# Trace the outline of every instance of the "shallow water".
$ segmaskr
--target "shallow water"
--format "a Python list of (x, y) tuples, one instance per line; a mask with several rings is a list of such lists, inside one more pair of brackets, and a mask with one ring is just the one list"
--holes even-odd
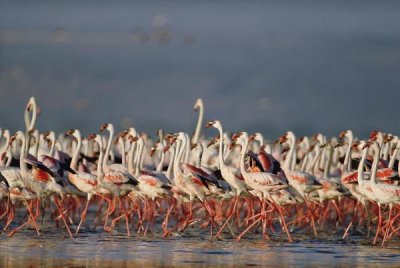
[(282, 266), (367, 266), (397, 266), (400, 261), (400, 245), (399, 241), (392, 241), (387, 247), (371, 246), (371, 241), (364, 238), (351, 237), (345, 241), (324, 235), (319, 240), (304, 236), (297, 236), (294, 243), (261, 240), (259, 235), (252, 234), (241, 242), (235, 242), (231, 239), (212, 241), (208, 239), (206, 233), (178, 235), (166, 239), (149, 236), (145, 238), (135, 234), (131, 237), (126, 237), (124, 233), (116, 233), (112, 235), (99, 230), (94, 232), (87, 229), (72, 240), (60, 233), (55, 233), (44, 230), (39, 238), (33, 230), (25, 230), (9, 239), (4, 233), (0, 237), (0, 266), (18, 267), (23, 265), (48, 267), (65, 266), (75, 267), (88, 266), (169, 266), (173, 265), (182, 266), (261, 266), (265, 265)]

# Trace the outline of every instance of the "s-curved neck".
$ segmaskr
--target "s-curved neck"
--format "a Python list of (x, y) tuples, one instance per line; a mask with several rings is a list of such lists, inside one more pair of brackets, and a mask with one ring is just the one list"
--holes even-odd
[(140, 167), (143, 152), (144, 146), (144, 142), (142, 137), (139, 137), (137, 143), (137, 149), (135, 163), (135, 176), (139, 176), (140, 174), (140, 173), (141, 165)]
[(97, 166), (97, 177), (98, 181), (102, 183), (104, 178), (104, 173), (103, 168), (104, 168), (103, 164), (103, 160), (104, 156), (102, 143), (99, 143), (99, 156)]
[(368, 153), (368, 148), (364, 148), (362, 151), (362, 156), (358, 166), (357, 173), (357, 178), (359, 185), (362, 185), (364, 182), (363, 174), (365, 161)]
[(158, 172), (161, 172), (162, 170), (165, 158), (165, 154), (162, 150), (161, 153), (161, 155), (160, 160), (156, 168), (157, 173)]
[(20, 155), (20, 167), (23, 174), (27, 173), (28, 171), (27, 165), (25, 161), (24, 160), (27, 155), (26, 146), (26, 140), (25, 135), (21, 134), (21, 139), (22, 143)]
[(399, 142), (397, 142), (396, 146), (391, 155), (390, 160), (388, 167), (388, 168), (393, 169), (395, 162), (395, 161), (397, 158), (400, 144), (400, 140)]
[(333, 151), (332, 147), (328, 142), (326, 149), (327, 153), (327, 157), (324, 168), (324, 178), (328, 178), (330, 173), (330, 169), (332, 158)]
[(218, 129), (220, 137), (219, 142), (219, 152), (218, 156), (220, 169), (224, 168), (225, 167), (224, 156), (223, 158), (224, 147), (223, 149), (224, 138), (222, 126), (219, 126)]
[(371, 182), (372, 184), (376, 184), (376, 175), (379, 163), (380, 153), (380, 148), (378, 143), (374, 143), (372, 148), (374, 149), (374, 156), (371, 171)]
[(192, 142), (193, 144), (198, 143), (200, 137), (202, 124), (203, 123), (204, 111), (204, 105), (202, 101), (200, 99), (199, 104), (199, 114), (197, 123), (196, 128), (194, 135), (192, 139)]
[(291, 137), (289, 138), (290, 144), (290, 148), (287, 154), (285, 161), (283, 165), (284, 169), (289, 170), (291, 170), (292, 166), (292, 162), (295, 154), (294, 155), (296, 148), (296, 143), (295, 138)]
[(241, 143), (242, 145), (240, 157), (240, 169), (242, 174), (244, 175), (248, 175), (250, 173), (246, 170), (245, 163), (245, 156), (248, 149), (249, 143), (249, 139), (245, 137), (244, 142)]
[[(75, 136), (77, 140), (77, 145), (73, 154), (73, 155), (70, 166), (71, 169), (77, 171), (78, 169), (78, 159), (81, 148), (82, 142), (82, 140), (80, 132), (78, 130), (74, 130), (78, 132), (75, 135)], [(102, 149), (100, 149), (100, 152), (102, 152)], [(100, 157), (99, 160), (97, 161), (100, 161)]]
[(112, 142), (114, 134), (114, 129), (115, 128), (111, 127), (109, 129), (109, 138), (107, 144), (106, 151), (104, 155), (103, 162), (103, 166), (106, 166), (108, 163), (108, 157), (109, 159), (112, 143)]
[(125, 142), (123, 138), (121, 138), (123, 137), (119, 138), (118, 143), (120, 147), (120, 151), (122, 163), (123, 164), (125, 165), (126, 163), (125, 145)]

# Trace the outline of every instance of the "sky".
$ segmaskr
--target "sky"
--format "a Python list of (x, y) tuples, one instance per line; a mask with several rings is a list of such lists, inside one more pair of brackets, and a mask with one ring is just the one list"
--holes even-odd
[(58, 132), (77, 127), (85, 133), (96, 132), (102, 123), (113, 122), (118, 130), (134, 125), (138, 130), (154, 134), (157, 129), (193, 132), (197, 118), (192, 106), (198, 97), (203, 98), (205, 105), (205, 121), (219, 118), (226, 130), (234, 131), (245, 130), (249, 132), (260, 131), (268, 138), (274, 138), (288, 130), (293, 130), (299, 136), (321, 132), (327, 135), (337, 135), (341, 130), (351, 129), (359, 136), (366, 136), (372, 130), (378, 129), (396, 134), (400, 131), (397, 115), (400, 98), (400, 3), (396, 1), (334, 1), (330, 3), (319, 1), (291, 1), (125, 1), (78, 1), (0, 1), (0, 127), (16, 130), (24, 128), (23, 114), (25, 105), (30, 96), (35, 96), (41, 111), (37, 126), (42, 131), (52, 129)]

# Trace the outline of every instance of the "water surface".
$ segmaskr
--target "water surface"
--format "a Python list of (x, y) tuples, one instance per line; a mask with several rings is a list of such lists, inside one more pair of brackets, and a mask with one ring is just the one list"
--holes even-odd
[(128, 238), (122, 232), (111, 235), (100, 231), (91, 231), (87, 229), (75, 239), (67, 238), (60, 233), (44, 231), (41, 237), (35, 236), (34, 230), (25, 230), (8, 239), (4, 234), (0, 237), (0, 266), (16, 266), (26, 265), (50, 267), (67, 265), (72, 267), (91, 266), (165, 266), (174, 265), (201, 266), (205, 265), (220, 266), (261, 266), (265, 265), (306, 267), (311, 266), (351, 266), (355, 267), (374, 266), (397, 266), (400, 261), (400, 245), (399, 241), (392, 241), (387, 247), (371, 246), (371, 240), (357, 237), (351, 237), (346, 241), (322, 235), (322, 239), (313, 239), (309, 237), (297, 236), (294, 243), (261, 240), (259, 235), (252, 234), (239, 243), (230, 239), (209, 241), (204, 233), (175, 236), (165, 239), (151, 236), (145, 237), (134, 235)]

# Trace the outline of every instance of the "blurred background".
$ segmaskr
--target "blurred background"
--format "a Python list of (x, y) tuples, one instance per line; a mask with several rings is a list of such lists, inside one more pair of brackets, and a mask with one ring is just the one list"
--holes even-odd
[(205, 119), (220, 119), (227, 130), (261, 131), (268, 137), (273, 138), (287, 130), (293, 130), (299, 135), (309, 135), (319, 131), (329, 135), (336, 135), (343, 129), (352, 128), (358, 136), (365, 136), (374, 128), (399, 134), (400, 128), (398, 118), (400, 95), (400, 1), (287, 1), (7, 1), (0, 1), (0, 126), (14, 130), (24, 128), (23, 109), (30, 96), (35, 96), (41, 109), (38, 127), (42, 130), (53, 129), (61, 132), (73, 127), (82, 129), (86, 133), (96, 131), (103, 122), (113, 122), (119, 130), (133, 125), (139, 130), (153, 134), (157, 128), (193, 132), (197, 118), (192, 106), (199, 96), (205, 101)]

